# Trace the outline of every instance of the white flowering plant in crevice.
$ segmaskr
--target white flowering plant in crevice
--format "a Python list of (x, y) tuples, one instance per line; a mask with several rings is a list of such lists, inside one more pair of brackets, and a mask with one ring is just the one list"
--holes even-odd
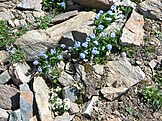
[(68, 98), (63, 99), (59, 97), (60, 92), (61, 94), (62, 88), (58, 86), (54, 89), (55, 88), (51, 89), (50, 94), (51, 109), (54, 113), (55, 116), (60, 115), (61, 115), (65, 112), (69, 110), (70, 106), (70, 99)]

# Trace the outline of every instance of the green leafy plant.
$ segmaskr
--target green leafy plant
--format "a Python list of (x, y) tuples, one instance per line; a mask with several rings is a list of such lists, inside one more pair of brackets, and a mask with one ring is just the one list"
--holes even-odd
[(13, 32), (11, 28), (8, 26), (6, 21), (4, 21), (0, 20), (0, 48), (4, 47), (8, 48), (9, 47), (14, 43), (17, 38), (26, 33), (27, 29), (27, 26), (25, 26), (19, 27), (17, 32)]
[(42, 9), (46, 11), (57, 11), (62, 12), (60, 11), (65, 11), (67, 6), (66, 7), (66, 2), (68, 1), (65, 0), (43, 0), (42, 3)]
[(135, 55), (137, 51), (136, 48), (130, 47), (122, 47), (122, 51), (126, 52), (126, 53), (129, 58), (135, 57), (133, 56)]
[(29, 25), (26, 25), (19, 27), (17, 32), (15, 34), (16, 39), (17, 38), (21, 36), (27, 32), (28, 28)]
[(17, 49), (19, 50), (15, 50), (12, 54), (10, 51), (10, 57), (9, 55), (8, 61), (11, 63), (23, 62), (25, 59), (25, 58), (22, 51), (20, 50), (22, 49)]
[[(122, 13), (121, 8), (125, 8), (123, 7), (117, 7), (113, 5), (112, 7), (111, 5), (111, 9), (106, 12), (100, 10), (95, 17), (95, 21), (94, 23), (96, 27), (95, 31), (88, 37), (82, 43), (78, 41), (75, 41), (74, 47), (70, 48), (69, 53), (74, 57), (79, 58), (84, 61), (86, 62), (88, 61), (92, 61), (96, 63), (104, 63), (110, 53), (113, 48), (116, 49), (121, 49), (121, 45), (119, 43), (119, 38), (121, 34), (120, 30), (113, 31), (109, 33), (105, 33), (104, 30), (106, 28), (113, 22), (114, 22), (118, 13)], [(125, 14), (127, 15), (130, 11), (127, 14), (126, 11), (128, 9), (123, 9)]]
[(106, 60), (107, 55), (109, 54), (112, 49), (112, 44), (109, 43), (109, 41), (114, 40), (114, 43), (116, 38), (116, 33), (111, 33), (111, 35), (107, 35), (107, 34), (101, 37), (95, 37), (97, 36), (93, 33), (94, 34), (90, 34), (90, 37), (87, 37), (85, 42), (82, 43), (78, 41), (76, 41), (73, 48), (69, 50), (69, 53), (71, 53), (71, 55), (82, 60), (86, 62), (89, 61), (94, 61), (96, 63), (101, 63), (105, 60)]
[(0, 48), (10, 44), (14, 42), (15, 40), (14, 35), (13, 37), (14, 33), (12, 31), (7, 25), (6, 21), (4, 21), (0, 20)]
[(160, 91), (159, 90), (157, 87), (152, 87), (148, 88), (144, 88), (142, 92), (142, 93), (144, 97), (144, 102), (149, 103), (157, 107), (158, 108), (162, 106), (162, 92)]
[(61, 48), (57, 47), (56, 49), (49, 49), (51, 50), (46, 52), (48, 53), (46, 53), (42, 51), (40, 51), (38, 55), (39, 57), (39, 59), (34, 61), (33, 64), (34, 65), (36, 65), (38, 69), (38, 71), (40, 74), (44, 74), (47, 75), (53, 71), (53, 68), (56, 68), (58, 63), (62, 60), (63, 60), (62, 52)]
[(146, 58), (149, 54), (154, 52), (155, 50), (155, 46), (147, 45), (146, 45), (143, 47), (143, 51)]
[(158, 69), (160, 70), (156, 70), (156, 73), (154, 77), (153, 76), (153, 80), (159, 88), (162, 86), (162, 68)]
[(38, 28), (43, 29), (47, 29), (50, 24), (52, 20), (53, 19), (49, 16), (42, 16), (44, 17), (40, 17), (36, 18), (36, 21)]

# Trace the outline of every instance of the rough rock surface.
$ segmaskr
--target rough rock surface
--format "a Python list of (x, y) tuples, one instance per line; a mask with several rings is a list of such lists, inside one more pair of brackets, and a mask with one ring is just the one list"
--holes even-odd
[(0, 73), (0, 85), (4, 84), (9, 81), (10, 77), (11, 78), (8, 72), (8, 70), (4, 71), (1, 75)]
[[(71, 100), (69, 101), (75, 102), (77, 99), (76, 90), (68, 86), (67, 86), (63, 88), (62, 94), (64, 98), (69, 98)], [(67, 79), (67, 81), (68, 81), (68, 80)]]
[(93, 66), (95, 73), (99, 75), (103, 75), (104, 71), (104, 65), (101, 65), (97, 64)]
[(72, 75), (70, 75), (67, 73), (63, 71), (62, 73), (61, 71), (60, 78), (59, 76), (58, 81), (64, 86), (68, 86), (73, 84), (74, 83), (74, 79), (73, 79)]
[(23, 83), (25, 84), (22, 84), (18, 87), (20, 87), (20, 111), (22, 115), (22, 120), (24, 121), (28, 121), (31, 117), (32, 119), (33, 113), (33, 93), (31, 92), (27, 83)]
[(2, 50), (1, 52), (0, 50), (0, 63), (4, 62), (9, 56), (9, 53), (6, 51)]
[(9, 114), (8, 114), (6, 110), (0, 108), (0, 121), (8, 121)]
[(143, 13), (143, 15), (149, 18), (156, 19), (158, 19), (162, 21), (162, 4), (161, 0), (147, 0), (145, 1), (141, 3), (140, 2), (138, 9), (141, 10), (139, 11)]
[(77, 113), (80, 111), (80, 110), (77, 103), (70, 102), (70, 109), (69, 109), (72, 114)]
[(41, 30), (35, 30), (29, 31), (25, 34), (16, 40), (16, 44), (20, 46), (22, 50), (26, 53), (27, 60), (34, 60), (37, 56), (40, 50), (46, 50), (48, 46), (49, 47), (54, 47), (61, 39), (62, 43), (72, 43), (74, 42), (70, 39), (68, 39), (68, 42), (63, 40), (62, 36), (67, 33), (69, 32), (73, 32), (71, 33), (76, 35), (74, 36), (73, 34), (75, 40), (79, 40), (82, 41), (87, 36), (91, 33), (93, 32), (94, 26), (92, 26), (94, 19), (95, 13), (93, 12), (80, 12), (78, 15), (66, 21), (59, 24), (53, 26), (45, 30), (39, 31)]
[(126, 45), (137, 45), (139, 46), (144, 44), (143, 38), (144, 32), (143, 25), (144, 27), (144, 21), (143, 16), (139, 14), (134, 10), (133, 11), (130, 18), (128, 20), (125, 25), (123, 29), (123, 31), (122, 35), (120, 39), (121, 40), (121, 44)]
[(52, 19), (52, 23), (54, 24), (62, 22), (77, 15), (80, 13), (76, 10), (75, 11), (71, 11), (57, 15)]
[(121, 121), (121, 119), (119, 118), (107, 118), (107, 121)]
[(108, 61), (106, 65), (108, 69), (107, 75), (108, 75), (106, 84), (108, 85), (107, 87), (103, 87), (101, 90), (101, 92), (104, 96), (105, 97), (110, 100), (113, 100), (120, 96), (122, 94), (128, 89), (132, 86), (136, 84), (140, 81), (145, 78), (145, 74), (138, 66), (136, 67), (131, 65), (131, 63), (126, 59), (121, 59), (118, 61)]
[(98, 100), (98, 96), (93, 96), (86, 108), (84, 112), (82, 113), (84, 116), (91, 117), (91, 114), (95, 105)]
[(0, 20), (6, 20), (14, 18), (14, 16), (11, 12), (6, 10), (7, 11), (0, 12)]
[(27, 59), (28, 60), (32, 61), (33, 60), (36, 58), (40, 50), (44, 51), (46, 50), (48, 45), (52, 45), (50, 46), (56, 45), (56, 42), (50, 41), (50, 40), (44, 30), (40, 31), (42, 30), (38, 31), (40, 30), (33, 30), (29, 31), (18, 39), (17, 39), (16, 43), (18, 44), (16, 45), (19, 45), (25, 53), (25, 55)]
[(55, 121), (71, 121), (75, 115), (69, 115), (69, 113), (65, 113), (61, 116), (57, 116), (55, 119)]
[(16, 110), (11, 112), (9, 117), (9, 121), (24, 121), (22, 120), (22, 116), (20, 110), (21, 109)]
[(20, 85), (20, 84), (29, 82), (30, 80), (30, 75), (28, 75), (28, 72), (31, 70), (27, 63), (16, 63), (12, 65), (11, 65), (9, 69), (10, 74), (13, 80), (16, 85)]
[[(47, 29), (46, 32), (55, 40), (60, 40), (62, 36), (63, 35), (69, 32), (71, 32), (76, 35), (74, 36), (75, 40), (79, 40), (82, 41), (87, 36), (91, 33), (93, 32), (94, 26), (92, 26), (94, 19), (95, 13), (93, 12), (80, 12), (78, 15), (64, 22), (53, 26)], [(79, 33), (84, 35), (80, 36), (79, 36)], [(78, 36), (77, 34), (78, 32)]]
[(35, 116), (33, 117), (28, 121), (38, 121), (36, 116)]
[(42, 6), (41, 4), (42, 0), (24, 0), (18, 4), (17, 7), (19, 8), (28, 9), (37, 10), (41, 10)]
[(103, 9), (107, 9), (110, 4), (110, 0), (91, 0), (87, 2), (87, 0), (72, 0), (73, 2), (87, 7), (96, 8)]
[(0, 85), (0, 108), (2, 108), (8, 110), (12, 109), (13, 110), (19, 108), (19, 90), (18, 90), (15, 88), (11, 87), (7, 85)]
[(53, 119), (51, 115), (51, 111), (49, 109), (50, 105), (49, 104), (49, 93), (50, 91), (48, 87), (45, 82), (46, 81), (42, 79), (44, 78), (38, 77), (36, 78), (34, 78), (33, 88), (35, 96), (38, 109), (39, 115), (40, 115), (40, 119), (43, 121), (53, 121)]

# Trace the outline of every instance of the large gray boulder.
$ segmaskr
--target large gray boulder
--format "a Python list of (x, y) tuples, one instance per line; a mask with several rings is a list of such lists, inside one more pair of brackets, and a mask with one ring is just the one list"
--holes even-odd
[[(86, 37), (86, 36), (90, 36), (88, 35), (93, 32), (94, 26), (92, 26), (94, 21), (95, 13), (93, 12), (80, 12), (78, 15), (66, 21), (59, 24), (55, 25), (51, 27), (46, 30), (35, 30), (29, 31), (25, 34), (16, 40), (16, 44), (21, 47), (21, 49), (25, 52), (26, 58), (29, 61), (31, 61), (37, 58), (37, 56), (40, 50), (44, 51), (47, 50), (48, 47), (54, 47), (60, 40), (63, 44), (64, 43), (67, 45), (72, 44), (74, 39), (77, 40), (83, 41)], [(65, 36), (63, 35), (67, 35), (67, 33), (71, 33), (72, 36)]]

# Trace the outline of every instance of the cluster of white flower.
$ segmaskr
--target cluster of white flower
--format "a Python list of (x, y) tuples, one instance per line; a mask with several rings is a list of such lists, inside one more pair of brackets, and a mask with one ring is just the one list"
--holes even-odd
[(60, 89), (62, 88), (58, 87), (55, 89), (51, 89), (51, 97), (50, 95), (51, 108), (54, 112), (55, 115), (60, 115), (61, 113), (65, 113), (64, 112), (69, 110), (70, 106), (70, 99), (68, 98), (63, 99), (63, 101), (60, 97), (59, 99), (58, 93), (62, 90)]
[(129, 6), (133, 8), (137, 7), (136, 6), (136, 4), (130, 0), (109, 0), (112, 1), (114, 5), (121, 6), (119, 5), (124, 6)]

